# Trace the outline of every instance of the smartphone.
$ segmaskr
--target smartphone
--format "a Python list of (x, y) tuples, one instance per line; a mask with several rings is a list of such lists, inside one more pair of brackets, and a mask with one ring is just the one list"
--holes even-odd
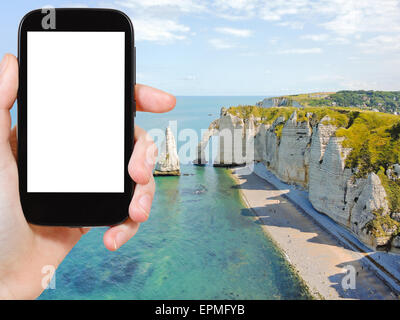
[(18, 119), (18, 159), (20, 195), (23, 211), (28, 222), (39, 225), (79, 227), (90, 226), (108, 226), (122, 223), (128, 216), (128, 208), (135, 187), (128, 174), (128, 162), (133, 150), (135, 103), (134, 91), (135, 79), (135, 54), (133, 25), (127, 15), (117, 10), (105, 9), (64, 9), (40, 9), (28, 13), (20, 22), (18, 55), (19, 65)]

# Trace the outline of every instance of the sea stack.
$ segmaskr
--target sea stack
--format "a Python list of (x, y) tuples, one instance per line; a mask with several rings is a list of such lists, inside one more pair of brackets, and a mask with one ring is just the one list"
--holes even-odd
[(161, 152), (156, 165), (154, 173), (154, 176), (180, 176), (180, 163), (179, 158), (177, 153), (177, 149), (175, 139), (170, 128), (167, 126), (165, 134), (165, 139), (163, 143), (161, 148)]

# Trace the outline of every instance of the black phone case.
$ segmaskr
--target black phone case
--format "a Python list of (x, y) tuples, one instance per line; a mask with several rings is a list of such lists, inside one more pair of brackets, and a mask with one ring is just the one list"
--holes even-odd
[[(28, 222), (39, 225), (52, 226), (86, 227), (93, 226), (108, 226), (121, 223), (128, 218), (128, 209), (133, 195), (134, 185), (128, 173), (128, 163), (134, 147), (134, 119), (136, 111), (136, 106), (134, 94), (135, 76), (135, 60), (134, 33), (132, 24), (128, 16), (119, 11), (111, 9), (63, 9), (56, 9), (56, 24), (55, 29), (43, 29), (42, 22), (44, 15), (41, 9), (29, 12), (21, 21), (19, 29), (18, 49), (19, 71), (18, 114), (18, 156), (19, 186), (22, 209)], [(124, 193), (27, 193), (27, 118), (27, 63), (27, 31), (57, 32), (62, 31), (125, 31), (125, 156)]]

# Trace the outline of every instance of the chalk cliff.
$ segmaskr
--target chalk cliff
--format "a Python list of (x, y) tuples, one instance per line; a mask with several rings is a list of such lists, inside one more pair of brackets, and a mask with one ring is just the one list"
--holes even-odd
[(167, 176), (169, 175), (176, 176), (180, 175), (180, 163), (179, 158), (177, 153), (177, 149), (175, 139), (170, 128), (167, 126), (165, 134), (165, 139), (161, 147), (161, 151), (157, 161), (154, 173), (155, 176), (161, 176), (159, 175)]
[(284, 97), (277, 97), (273, 98), (267, 98), (257, 103), (257, 106), (264, 107), (264, 108), (277, 107), (287, 106), (291, 105), (295, 107), (302, 107), (297, 101), (293, 100), (289, 100), (288, 98)]
[[(213, 121), (198, 147), (199, 152), (198, 163), (204, 163), (204, 159), (200, 156), (207, 145), (210, 136), (219, 136), (220, 141), (216, 159), (216, 165), (223, 166), (238, 165), (248, 163), (252, 160), (264, 163), (271, 172), (284, 182), (299, 185), (308, 190), (309, 199), (314, 208), (350, 230), (363, 242), (372, 248), (383, 247), (394, 252), (400, 252), (400, 235), (395, 236), (397, 228), (390, 223), (396, 217), (396, 213), (390, 213), (386, 192), (378, 175), (372, 172), (360, 178), (356, 178), (355, 173), (358, 169), (346, 167), (345, 162), (352, 149), (343, 147), (343, 142), (345, 138), (336, 136), (337, 128), (334, 121), (328, 115), (316, 121), (311, 113), (299, 119), (296, 109), (288, 118), (278, 117), (271, 123), (262, 122), (260, 118), (251, 114), (241, 117), (235, 115), (223, 108), (219, 119)], [(226, 132), (231, 132), (232, 141), (227, 147)], [(251, 136), (254, 142), (252, 151), (248, 142)], [(239, 149), (241, 156), (234, 156)]]

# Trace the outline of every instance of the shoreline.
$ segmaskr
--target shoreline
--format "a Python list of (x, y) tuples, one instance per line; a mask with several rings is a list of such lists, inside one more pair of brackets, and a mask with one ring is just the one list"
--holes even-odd
[[(315, 288), (310, 287), (309, 283), (306, 282), (297, 268), (290, 259), (290, 258), (283, 248), (281, 246), (266, 229), (267, 228), (262, 227), (262, 230), (265, 235), (275, 246), (282, 254), (284, 258), (288, 264), (291, 271), (297, 275), (299, 279), (307, 289), (311, 296), (313, 300), (324, 300), (325, 298), (321, 295), (319, 291), (315, 290)], [(243, 205), (254, 213), (254, 218), (259, 217), (255, 211), (251, 207), (247, 199), (243, 193), (241, 189), (239, 189), (240, 199)], [(234, 168), (230, 168), (228, 172), (232, 178), (236, 182), (236, 186), (237, 185), (241, 184), (236, 174), (233, 172)]]
[[(293, 199), (294, 188), (283, 183), (278, 188), (261, 172), (250, 172), (248, 167), (229, 169), (229, 171), (239, 190), (243, 201), (247, 208), (252, 212), (257, 223), (259, 223), (266, 235), (276, 244), (300, 278), (304, 281), (313, 297), (319, 299), (398, 299), (396, 292), (396, 283), (392, 283), (376, 270), (379, 266), (374, 266), (370, 257), (353, 243), (347, 244), (329, 228), (317, 221)], [(342, 281), (349, 268), (355, 270), (356, 289), (343, 290)]]

